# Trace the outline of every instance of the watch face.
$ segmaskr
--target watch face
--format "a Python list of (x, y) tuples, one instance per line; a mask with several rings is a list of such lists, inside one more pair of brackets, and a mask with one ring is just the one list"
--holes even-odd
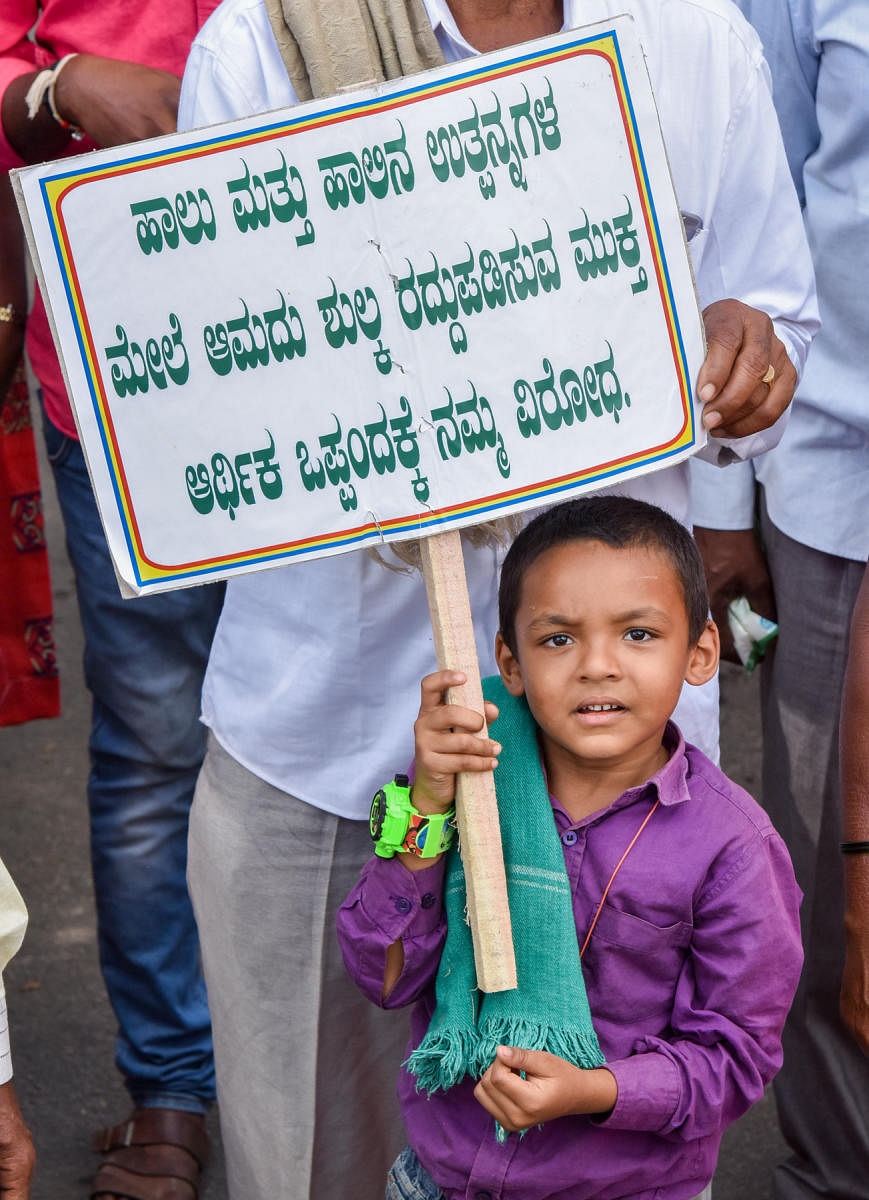
[(374, 841), (378, 841), (382, 834), (383, 826), (386, 813), (387, 801), (385, 792), (381, 790), (376, 793), (372, 803), (370, 811), (369, 826), (371, 836)]

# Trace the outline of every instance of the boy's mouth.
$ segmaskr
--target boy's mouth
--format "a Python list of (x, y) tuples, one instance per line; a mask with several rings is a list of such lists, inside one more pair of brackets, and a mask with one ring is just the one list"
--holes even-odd
[(625, 706), (615, 702), (603, 702), (601, 703), (592, 703), (578, 706), (576, 711), (582, 714), (599, 713), (625, 711)]

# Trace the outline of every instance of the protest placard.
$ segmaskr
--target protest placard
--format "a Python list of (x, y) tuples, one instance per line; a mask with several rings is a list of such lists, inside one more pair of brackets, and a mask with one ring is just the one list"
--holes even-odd
[(126, 594), (148, 593), (467, 526), (669, 465), (703, 445), (692, 389), (703, 355), (703, 334), (684, 237), (643, 55), (630, 17), (615, 20), (284, 111), (20, 170), (15, 184), (120, 586)]
[(702, 332), (683, 236), (643, 57), (629, 17), (404, 80), (232, 124), (86, 155), (20, 171), (17, 182), (75, 413), (119, 577), (127, 591), (154, 591), (475, 522), (670, 463), (698, 447), (691, 386), (702, 357)]

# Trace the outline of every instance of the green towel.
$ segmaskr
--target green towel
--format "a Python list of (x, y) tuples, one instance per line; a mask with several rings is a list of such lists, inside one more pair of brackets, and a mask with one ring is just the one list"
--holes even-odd
[(540, 760), (536, 724), (524, 699), (510, 696), (497, 676), (483, 680), (484, 697), (498, 705), (499, 715), (490, 732), (503, 746), (495, 776), (517, 971), (518, 987), (509, 991), (485, 994), (477, 990), (471, 933), (466, 917), (466, 891), (461, 857), (454, 846), (448, 854), (445, 885), (447, 936), (436, 980), (436, 1008), (427, 1033), (406, 1064), (422, 1090), (448, 1089), (468, 1074), (478, 1079), (493, 1061), (498, 1044), (548, 1051), (586, 1069), (600, 1066), (604, 1062), (592, 1022), (583, 980), (569, 881)]

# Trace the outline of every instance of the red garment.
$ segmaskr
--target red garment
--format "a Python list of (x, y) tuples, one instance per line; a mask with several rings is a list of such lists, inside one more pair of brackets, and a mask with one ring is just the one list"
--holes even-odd
[(60, 700), (52, 627), (52, 601), (47, 550), (44, 536), (40, 488), (26, 380), (21, 364), (0, 407), (0, 725), (18, 724), (40, 717), (58, 717)]
[[(84, 52), (147, 65), (181, 75), (194, 37), (220, 0), (40, 0), (0, 0), (0, 98), (16, 77), (50, 65), (70, 52)], [(67, 436), (78, 437), (41, 296), (37, 292), (27, 329), (27, 349), (32, 367), (40, 383), (48, 416)], [(0, 122), (0, 169), (24, 165), (4, 136)], [(93, 148), (92, 141), (69, 142), (69, 155)]]

